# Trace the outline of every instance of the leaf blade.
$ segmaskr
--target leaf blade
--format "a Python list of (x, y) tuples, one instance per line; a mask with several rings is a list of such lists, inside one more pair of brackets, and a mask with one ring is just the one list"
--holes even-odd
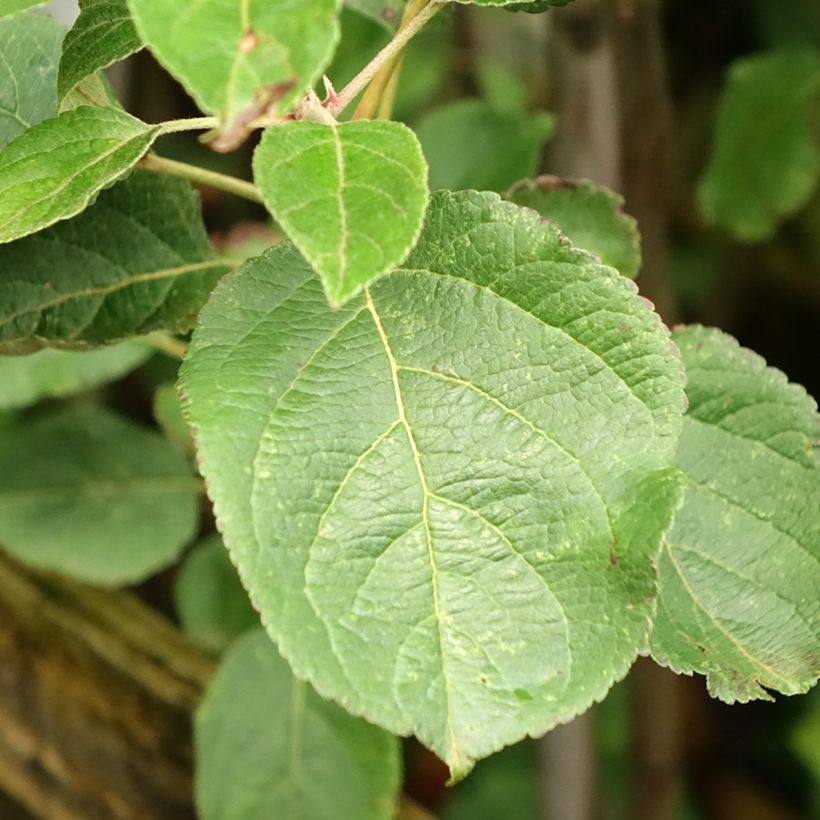
[(732, 66), (719, 103), (713, 152), (698, 188), (698, 196), (702, 211), (708, 222), (728, 229), (744, 242), (761, 242), (771, 237), (783, 219), (795, 213), (807, 203), (820, 178), (820, 153), (809, 125), (812, 105), (820, 96), (820, 55), (810, 50), (797, 51), (773, 51), (736, 61)]
[(52, 350), (45, 350), (25, 356), (0, 356), (0, 411), (28, 406), (46, 398), (60, 398), (95, 387), (118, 378), (141, 364), (153, 354), (152, 348), (144, 343), (135, 341), (102, 350), (85, 353), (75, 353)]
[(143, 44), (136, 30), (125, 0), (81, 0), (79, 17), (65, 37), (59, 71), (58, 86), (58, 95), (61, 101), (84, 79), (140, 50)]
[(243, 138), (247, 122), (264, 114), (272, 116), (286, 112), (319, 77), (331, 58), (339, 37), (338, 0), (309, 0), (295, 4), (270, 3), (263, 0), (204, 0), (195, 4), (181, 5), (174, 0), (127, 0), (141, 36), (163, 66), (183, 84), (202, 110), (220, 116), (228, 150)]
[(0, 542), (5, 550), (24, 562), (100, 585), (119, 585), (138, 581), (173, 562), (195, 530), (200, 487), (182, 455), (156, 434), (137, 427), (100, 408), (68, 410), (25, 423), (7, 432), (0, 453)]
[(0, 153), (0, 243), (6, 243), (38, 231), (81, 212), (99, 191), (122, 176), (147, 152), (160, 130), (158, 126), (149, 126), (119, 109), (83, 106), (40, 123), (24, 133)]
[(0, 20), (0, 47), (4, 57), (0, 65), (0, 150), (29, 128), (57, 114), (55, 87), (61, 44), (66, 31), (49, 16), (40, 14), (22, 14)]
[[(331, 816), (384, 820), (392, 818), (399, 777), (399, 757), (396, 739), (318, 697), (307, 685), (296, 680), (263, 631), (251, 630), (229, 650), (197, 714), (195, 729), (197, 753), (196, 787), (197, 805), (204, 820), (225, 820), (240, 811), (246, 816), (272, 817), (284, 813), (309, 820), (319, 820)], [(255, 774), (261, 769), (266, 773), (264, 779)], [(270, 718), (260, 724), (260, 713)]]
[(81, 215), (34, 235), (0, 247), (0, 351), (13, 353), (30, 352), (44, 346), (84, 349), (159, 330), (182, 332), (189, 329), (213, 285), (231, 266), (214, 256), (202, 223), (199, 201), (187, 182), (137, 169), (128, 178), (100, 195), (96, 203)]
[(322, 277), (330, 304), (340, 305), (368, 283), (403, 260), (419, 236), (427, 201), (426, 164), (414, 134), (400, 123), (367, 121), (328, 125), (304, 120), (268, 128), (254, 155), (254, 175), (265, 202), (273, 216)]
[(599, 257), (603, 263), (612, 266), (629, 278), (634, 279), (640, 270), (641, 262), (640, 236), (636, 221), (622, 211), (623, 198), (606, 188), (585, 180), (577, 182), (543, 175), (535, 180), (525, 180), (514, 186), (506, 197), (519, 205), (532, 208), (542, 216), (555, 222), (572, 243)]
[(813, 604), (819, 579), (820, 513), (815, 502), (820, 488), (820, 462), (817, 451), (820, 422), (813, 399), (727, 335), (713, 329), (693, 326), (674, 332), (689, 373), (690, 410), (685, 420), (677, 458), (688, 480), (685, 500), (661, 553), (659, 611), (651, 639), (653, 658), (679, 672), (706, 674), (710, 693), (729, 702), (771, 697), (764, 687), (790, 695), (808, 690), (820, 672), (820, 619)]
[[(181, 375), (199, 455), (227, 544), (257, 607), (295, 671), (350, 710), (400, 734), (414, 733), (448, 762), (456, 778), (465, 775), (473, 761), (528, 733), (539, 734), (587, 707), (623, 675), (646, 639), (654, 583), (650, 562), (671, 519), (680, 484), (672, 463), (683, 406), (680, 365), (656, 316), (636, 298), (631, 283), (563, 243), (555, 229), (492, 194), (434, 195), (421, 240), (405, 264), (335, 311), (327, 310), (318, 281), (291, 246), (281, 244), (224, 281), (203, 313)], [(604, 404), (591, 414), (561, 385), (577, 376)], [(574, 591), (587, 585), (601, 595), (587, 611)], [(601, 642), (596, 632), (605, 615), (618, 622)], [(626, 340), (614, 314), (632, 325)], [(248, 310), (256, 319), (248, 333)]]

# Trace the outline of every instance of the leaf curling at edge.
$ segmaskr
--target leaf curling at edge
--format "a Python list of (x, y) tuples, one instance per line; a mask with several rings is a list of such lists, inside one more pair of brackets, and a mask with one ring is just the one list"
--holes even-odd
[(820, 609), (816, 604), (820, 573), (820, 421), (815, 400), (804, 389), (727, 334), (714, 328), (695, 325), (677, 327), (672, 336), (679, 344), (687, 370), (690, 405), (679, 444), (678, 461), (687, 481), (684, 500), (660, 552), (658, 609), (650, 642), (652, 659), (680, 674), (704, 674), (710, 694), (728, 703), (774, 699), (768, 690), (790, 695), (807, 692), (820, 676)]
[[(680, 358), (659, 318), (636, 295), (635, 285), (569, 245), (554, 227), (493, 194), (440, 192), (432, 197), (423, 234), (409, 260), (336, 311), (328, 309), (319, 280), (288, 242), (275, 247), (221, 282), (202, 314), (181, 374), (184, 400), (220, 529), (258, 610), (297, 675), (352, 711), (398, 734), (414, 734), (449, 763), (454, 780), (465, 776), (477, 760), (529, 734), (536, 737), (600, 700), (646, 645), (655, 590), (654, 560), (679, 498), (681, 482), (673, 461), (685, 401)], [(593, 590), (595, 601), (581, 600), (579, 590)]]
[(221, 153), (234, 150), (248, 137), (252, 120), (286, 114), (305, 92), (318, 81), (332, 57), (340, 38), (339, 13), (342, 0), (300, 0), (296, 3), (270, 2), (266, 0), (201, 0), (195, 3), (179, 3), (175, 0), (128, 0), (137, 30), (153, 55), (183, 86), (202, 111), (218, 115), (221, 125), (210, 136), (210, 146)]

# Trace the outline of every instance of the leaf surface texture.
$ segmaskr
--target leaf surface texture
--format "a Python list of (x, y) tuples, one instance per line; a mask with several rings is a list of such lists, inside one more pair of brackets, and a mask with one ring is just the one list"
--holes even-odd
[(186, 182), (139, 169), (113, 188), (102, 193), (95, 204), (79, 216), (33, 236), (0, 247), (0, 352), (26, 352), (45, 346), (83, 349), (158, 330), (181, 331), (189, 329), (215, 282), (230, 268), (213, 255), (201, 218), (199, 199)]
[(678, 459), (687, 484), (684, 504), (663, 546), (659, 564), (660, 586), (657, 617), (651, 643), (653, 658), (679, 672), (706, 674), (710, 693), (727, 702), (772, 698), (767, 689), (790, 695), (808, 690), (820, 674), (820, 445), (820, 420), (815, 402), (797, 385), (789, 384), (783, 374), (767, 367), (763, 360), (720, 331), (692, 325), (673, 334), (687, 365), (689, 407), (680, 441)]
[(223, 535), (245, 584), (295, 672), (351, 710), (399, 734), (415, 733), (462, 777), (476, 760), (529, 733), (539, 734), (585, 709), (623, 675), (646, 640), (655, 582), (651, 565), (679, 492), (673, 461), (684, 401), (680, 363), (657, 316), (636, 298), (634, 284), (566, 244), (554, 227), (492, 194), (441, 194), (433, 196), (421, 240), (405, 264), (336, 311), (328, 309), (318, 280), (292, 246), (284, 244), (249, 262), (216, 290), (195, 333), (181, 379), (201, 461)]

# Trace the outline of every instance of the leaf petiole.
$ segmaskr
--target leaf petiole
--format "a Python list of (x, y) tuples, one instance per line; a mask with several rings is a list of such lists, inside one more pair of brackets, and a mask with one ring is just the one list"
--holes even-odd
[(195, 118), (189, 118), (170, 120), (159, 124), (160, 126), (160, 135), (195, 130), (210, 130), (219, 126), (219, 119), (216, 117), (197, 117)]
[(161, 157), (152, 153), (144, 157), (139, 164), (144, 168), (178, 177), (207, 186), (225, 191), (257, 203), (262, 203), (262, 198), (257, 188), (250, 182), (192, 165)]

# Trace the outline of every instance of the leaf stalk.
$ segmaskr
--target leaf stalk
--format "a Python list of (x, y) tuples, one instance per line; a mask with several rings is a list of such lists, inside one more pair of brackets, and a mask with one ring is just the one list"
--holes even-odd
[(161, 157), (152, 153), (143, 158), (139, 165), (146, 169), (175, 176), (207, 186), (228, 192), (259, 204), (264, 203), (259, 190), (250, 182), (192, 165)]

